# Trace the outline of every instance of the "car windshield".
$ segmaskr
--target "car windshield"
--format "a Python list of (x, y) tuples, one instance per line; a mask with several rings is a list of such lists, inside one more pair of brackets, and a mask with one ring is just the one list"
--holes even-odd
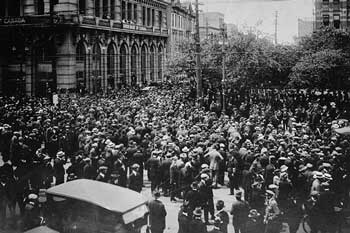
[(72, 231), (80, 233), (108, 232), (113, 232), (117, 225), (122, 224), (122, 219), (120, 215), (104, 209), (92, 204), (74, 199), (64, 198), (56, 196), (49, 196), (47, 200), (46, 211), (46, 222), (49, 227), (53, 229), (63, 233)]

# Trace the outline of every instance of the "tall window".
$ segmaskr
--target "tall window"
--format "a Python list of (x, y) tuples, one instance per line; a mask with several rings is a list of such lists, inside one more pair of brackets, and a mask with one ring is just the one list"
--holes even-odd
[(329, 15), (323, 15), (323, 22), (324, 26), (329, 26)]
[(0, 1), (0, 17), (4, 17), (6, 12), (6, 2), (4, 1)]
[(334, 28), (339, 29), (340, 27), (340, 16), (341, 15), (337, 14), (332, 17), (334, 17), (333, 20)]
[(83, 62), (85, 61), (86, 53), (84, 44), (81, 42), (79, 42), (77, 46), (76, 52), (77, 56), (76, 55), (77, 62)]
[(126, 18), (126, 5), (125, 1), (122, 1), (122, 10), (121, 8), (122, 16), (122, 20), (125, 20)]
[(154, 71), (155, 65), (155, 49), (153, 45), (152, 44), (150, 51), (150, 80), (153, 81), (154, 81), (155, 69)]
[(155, 26), (155, 11), (156, 10), (152, 9), (152, 26)]
[(141, 55), (141, 80), (143, 84), (145, 83), (146, 79), (146, 66), (147, 68), (146, 64), (147, 60), (146, 61), (147, 51), (146, 45), (144, 45), (142, 46)]
[[(20, 4), (20, 0), (12, 0), (8, 1), (8, 15), (11, 16), (19, 16), (21, 15)], [(4, 1), (6, 0), (1, 0)]]
[(162, 25), (163, 17), (162, 11), (159, 11), (158, 18), (159, 16), (158, 22), (159, 20), (159, 26), (161, 29)]
[(163, 51), (162, 46), (159, 46), (158, 53), (158, 80), (161, 80), (162, 79), (163, 65)]
[(111, 19), (115, 19), (115, 11), (116, 5), (115, 4), (115, 0), (111, 0), (111, 10), (110, 15)]
[(136, 78), (137, 72), (137, 49), (136, 45), (134, 45), (132, 46), (131, 55), (131, 68), (132, 84), (135, 85), (137, 81), (138, 80), (133, 80)]
[(109, 8), (108, 10), (108, 0), (103, 0), (103, 16), (101, 16), (105, 19), (108, 18), (109, 14), (108, 13)]
[(85, 14), (86, 10), (85, 0), (79, 0), (79, 13), (81, 14)]
[(133, 19), (136, 23), (137, 21), (138, 15), (137, 6), (139, 5), (135, 4), (134, 5), (134, 17)]
[(127, 3), (127, 20), (132, 20), (132, 3)]
[(151, 22), (151, 9), (149, 8), (147, 8), (147, 26), (150, 26)]
[(95, 0), (95, 15), (96, 17), (100, 17), (100, 1), (102, 0)]
[(107, 69), (108, 79), (107, 77), (108, 88), (114, 89), (115, 85), (114, 84), (115, 64), (115, 54), (114, 45), (110, 43), (107, 49)]
[(120, 65), (121, 83), (125, 84), (126, 83), (127, 67), (127, 48), (125, 44), (123, 44), (120, 49)]
[(38, 0), (37, 5), (37, 14), (39, 15), (43, 15), (44, 13), (44, 0)]
[(142, 24), (145, 25), (146, 25), (146, 7), (143, 6), (142, 9)]

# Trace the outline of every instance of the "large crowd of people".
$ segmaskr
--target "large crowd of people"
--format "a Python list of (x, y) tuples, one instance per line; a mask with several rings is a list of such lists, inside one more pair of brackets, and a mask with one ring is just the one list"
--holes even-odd
[(283, 222), (287, 222), (291, 233), (296, 233), (304, 214), (308, 216), (307, 222), (313, 232), (335, 232), (340, 229), (345, 218), (344, 210), (349, 204), (350, 143), (348, 137), (337, 134), (334, 129), (348, 126), (349, 96), (343, 92), (288, 91), (278, 90), (230, 91), (227, 108), (224, 113), (211, 97), (205, 100), (206, 107), (200, 107), (183, 88), (171, 86), (144, 91), (138, 90), (121, 90), (109, 96), (60, 97), (59, 104), (55, 105), (45, 98), (26, 98), (0, 97), (0, 151), (3, 162), (0, 172), (0, 216), (1, 228), (12, 228), (13, 224), (8, 216), (14, 216), (17, 204), (23, 219), (23, 229), (33, 227), (33, 221), (28, 220), (26, 212), (38, 197), (40, 190), (75, 179), (93, 179), (129, 188), (141, 193), (147, 172), (147, 178), (151, 183), (151, 192), (167, 196), (173, 201), (182, 201), (179, 217), (179, 233), (207, 232), (206, 224), (214, 223), (214, 232), (226, 233), (230, 215), (224, 211), (225, 203), (221, 200), (214, 203), (213, 189), (228, 186), (228, 195), (235, 195), (231, 210), (232, 222), (236, 233), (254, 232), (279, 233)]

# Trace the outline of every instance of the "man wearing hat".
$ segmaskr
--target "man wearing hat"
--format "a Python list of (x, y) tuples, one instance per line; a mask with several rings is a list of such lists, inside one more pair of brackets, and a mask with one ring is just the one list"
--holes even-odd
[(180, 208), (180, 210), (178, 214), (178, 222), (179, 226), (178, 233), (191, 233), (189, 230), (190, 224), (192, 217), (191, 219), (192, 214), (189, 213), (189, 207), (187, 202), (185, 202)]
[(245, 226), (250, 208), (248, 202), (242, 200), (242, 191), (239, 190), (235, 195), (235, 199), (232, 205), (231, 212), (230, 212), (233, 217), (233, 221), (234, 231), (235, 233), (244, 232), (245, 232)]
[(25, 199), (24, 201), (25, 205), (25, 210), (23, 219), (23, 225), (24, 223), (23, 230), (25, 231), (33, 228), (40, 225), (40, 216), (39, 218), (40, 212), (38, 200), (38, 195), (33, 193), (30, 193)]
[(198, 233), (207, 233), (207, 228), (205, 224), (206, 223), (203, 223), (201, 219), (202, 215), (202, 213), (201, 208), (196, 208), (193, 212), (193, 218), (191, 222), (190, 223), (189, 232)]
[(266, 204), (265, 202), (266, 207), (265, 211), (264, 222), (266, 224), (265, 231), (267, 233), (279, 233), (281, 228), (281, 225), (278, 219), (278, 218), (280, 214), (280, 210), (277, 203), (275, 196), (275, 193), (271, 190), (267, 189), (269, 190), (266, 190)]
[(198, 190), (198, 182), (193, 182), (190, 187), (191, 187), (191, 191), (190, 189), (185, 195), (184, 201), (187, 202), (188, 202), (188, 207), (190, 212), (188, 213), (192, 214), (192, 213), (197, 207), (201, 207), (202, 199), (201, 195)]
[(154, 195), (154, 199), (148, 202), (149, 212), (149, 222), (151, 230), (152, 233), (163, 233), (164, 230), (166, 226), (166, 217), (167, 213), (164, 204), (159, 200), (160, 196), (160, 192), (156, 189), (153, 194)]
[(128, 184), (129, 189), (133, 190), (137, 192), (141, 192), (142, 190), (142, 178), (139, 172), (138, 173), (139, 167), (139, 165), (137, 164), (133, 164), (131, 167), (131, 172), (129, 176), (129, 186)]
[(56, 182), (55, 184), (58, 185), (64, 183), (65, 168), (64, 167), (65, 161), (65, 157), (64, 159), (65, 153), (63, 151), (59, 151), (57, 154), (55, 159), (54, 160), (54, 167)]
[(310, 193), (313, 191), (315, 191), (320, 192), (321, 190), (321, 185), (323, 177), (323, 176), (322, 172), (316, 171), (315, 170), (313, 177), (314, 180), (312, 182)]
[(148, 176), (151, 182), (151, 189), (152, 193), (157, 187), (158, 189), (161, 181), (161, 163), (160, 158), (161, 150), (156, 150), (152, 152), (152, 156), (148, 159), (146, 163), (146, 167), (148, 171)]
[(249, 211), (248, 218), (246, 225), (246, 233), (253, 233), (262, 232), (263, 227), (264, 229), (263, 220), (260, 213), (255, 209), (252, 209)]
[(107, 183), (109, 179), (109, 177), (107, 175), (108, 167), (106, 166), (100, 166), (98, 170), (98, 174), (96, 178), (97, 181), (103, 182)]
[(219, 228), (222, 233), (226, 233), (228, 232), (229, 216), (227, 212), (224, 209), (225, 206), (224, 201), (220, 200), (218, 200), (216, 204), (216, 210), (218, 211), (215, 215), (215, 219), (218, 218), (221, 220), (219, 226)]

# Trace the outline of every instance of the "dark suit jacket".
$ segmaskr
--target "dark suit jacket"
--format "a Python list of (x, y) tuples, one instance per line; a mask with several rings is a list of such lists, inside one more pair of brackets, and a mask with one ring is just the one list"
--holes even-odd
[(178, 218), (179, 228), (178, 233), (191, 233), (190, 230), (189, 226), (191, 221), (191, 218), (189, 214), (185, 214), (183, 211), (183, 206), (178, 213)]
[(129, 189), (133, 190), (137, 192), (141, 192), (142, 188), (142, 178), (140, 174), (138, 172), (137, 174), (131, 173), (129, 177)]
[(222, 222), (220, 225), (220, 231), (222, 231), (222, 233), (227, 233), (227, 229), (229, 222), (229, 216), (227, 212), (226, 211), (222, 211), (216, 214), (216, 216), (220, 218)]
[(201, 220), (197, 219), (193, 219), (190, 224), (190, 228), (189, 231), (194, 233), (207, 233), (207, 229), (205, 223), (204, 224)]
[(165, 218), (167, 214), (164, 204), (161, 201), (157, 200), (151, 200), (148, 204), (149, 209), (150, 213), (150, 221), (151, 231), (152, 229), (155, 231), (161, 231), (165, 229), (166, 224), (166, 220)]

